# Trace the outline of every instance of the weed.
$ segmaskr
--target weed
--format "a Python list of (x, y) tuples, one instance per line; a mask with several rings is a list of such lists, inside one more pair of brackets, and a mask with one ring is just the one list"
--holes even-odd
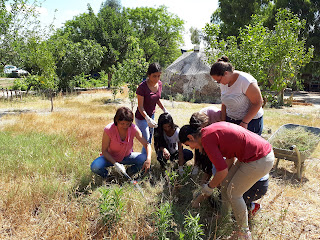
[(116, 224), (120, 221), (124, 211), (124, 203), (122, 199), (123, 195), (123, 189), (120, 187), (114, 186), (116, 187), (110, 188), (104, 188), (106, 187), (100, 188), (101, 195), (99, 207), (103, 222), (107, 225), (111, 226)]
[(170, 202), (166, 202), (162, 204), (161, 204), (159, 208), (156, 213), (156, 227), (157, 229), (155, 233), (159, 240), (166, 240), (170, 238), (167, 238), (168, 233), (173, 232), (171, 229), (172, 222), (173, 220), (172, 205)]
[(185, 217), (184, 226), (184, 231), (183, 238), (180, 237), (181, 240), (201, 240), (204, 238), (200, 237), (204, 235), (203, 228), (202, 230), (203, 225), (201, 224), (199, 224), (200, 217), (199, 212), (194, 218), (190, 212), (187, 213), (189, 214)]

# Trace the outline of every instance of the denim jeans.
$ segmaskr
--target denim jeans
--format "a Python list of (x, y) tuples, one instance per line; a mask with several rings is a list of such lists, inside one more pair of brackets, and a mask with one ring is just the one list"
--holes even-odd
[[(261, 118), (256, 119), (252, 119), (248, 124), (248, 125), (247, 129), (252, 132), (257, 133), (255, 134), (261, 135), (263, 130), (263, 116), (259, 117)], [(227, 122), (230, 122), (238, 125), (240, 124), (242, 120), (236, 120), (231, 118), (227, 116), (226, 119)]]
[[(127, 170), (128, 175), (130, 176), (140, 171), (147, 157), (146, 154), (144, 154), (137, 152), (132, 152), (132, 153), (124, 158), (120, 163), (124, 165), (131, 165)], [(92, 172), (97, 174), (104, 178), (108, 176), (108, 172), (106, 168), (107, 168), (114, 165), (113, 164), (107, 160), (106, 160), (104, 156), (101, 156), (97, 158), (91, 163), (91, 168)]]
[[(135, 118), (135, 122), (137, 127), (139, 128), (142, 133), (143, 137), (151, 144), (154, 131), (154, 128), (150, 128), (148, 125), (146, 120), (144, 119), (142, 120)], [(146, 154), (146, 149), (143, 147), (141, 152), (144, 154)], [(152, 115), (151, 118), (154, 119), (154, 115)]]

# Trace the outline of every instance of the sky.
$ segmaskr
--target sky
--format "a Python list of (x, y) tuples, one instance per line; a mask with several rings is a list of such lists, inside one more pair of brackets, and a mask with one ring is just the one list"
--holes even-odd
[[(210, 16), (218, 8), (218, 0), (147, 0), (121, 0), (121, 6), (130, 8), (143, 7), (158, 7), (161, 5), (167, 6), (169, 12), (175, 14), (185, 22), (184, 29), (185, 27), (184, 38), (185, 43), (182, 47), (192, 50), (193, 46), (190, 40), (190, 35), (189, 31), (190, 27), (201, 29), (210, 21)], [(55, 17), (54, 24), (57, 27), (62, 27), (65, 22), (82, 13), (87, 12), (87, 5), (89, 2), (95, 13), (99, 11), (101, 4), (105, 1), (101, 0), (46, 0), (42, 3), (42, 7), (38, 10), (41, 14), (40, 21), (45, 25), (49, 25)]]

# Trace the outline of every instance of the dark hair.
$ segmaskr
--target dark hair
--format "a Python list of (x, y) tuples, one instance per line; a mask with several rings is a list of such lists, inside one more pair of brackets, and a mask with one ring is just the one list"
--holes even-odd
[(160, 147), (167, 148), (168, 148), (167, 144), (164, 138), (163, 131), (163, 125), (165, 124), (169, 124), (169, 126), (173, 129), (175, 130), (179, 127), (175, 124), (174, 124), (172, 116), (168, 113), (163, 113), (159, 116), (158, 121), (158, 126), (154, 131), (154, 147), (157, 152), (160, 148)]
[(133, 113), (129, 108), (125, 107), (121, 107), (119, 108), (118, 108), (114, 117), (114, 123), (117, 127), (117, 122), (122, 121), (127, 121), (132, 123), (133, 121)]
[(210, 71), (210, 75), (213, 76), (211, 75), (223, 76), (226, 71), (233, 72), (234, 69), (232, 65), (229, 61), (228, 57), (224, 56), (222, 56), (222, 57), (218, 59), (216, 63), (213, 64)]
[(184, 142), (189, 141), (188, 135), (193, 135), (191, 136), (197, 137), (201, 135), (201, 127), (195, 127), (195, 125), (185, 125), (180, 129), (179, 134), (179, 139), (181, 143), (186, 143)]
[(193, 113), (190, 119), (189, 124), (192, 125), (196, 126), (200, 126), (204, 127), (209, 125), (209, 118), (205, 113), (197, 112), (195, 113)]
[(151, 64), (150, 64), (148, 68), (147, 75), (151, 75), (152, 73), (161, 72), (161, 67), (159, 63), (153, 63)]

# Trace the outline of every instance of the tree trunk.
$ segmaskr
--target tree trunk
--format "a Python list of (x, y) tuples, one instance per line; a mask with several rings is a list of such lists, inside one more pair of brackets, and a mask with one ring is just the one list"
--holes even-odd
[(110, 89), (111, 85), (111, 81), (112, 75), (109, 71), (108, 76), (108, 89)]
[(278, 102), (279, 106), (283, 106), (284, 104), (284, 89), (282, 89), (278, 94)]

